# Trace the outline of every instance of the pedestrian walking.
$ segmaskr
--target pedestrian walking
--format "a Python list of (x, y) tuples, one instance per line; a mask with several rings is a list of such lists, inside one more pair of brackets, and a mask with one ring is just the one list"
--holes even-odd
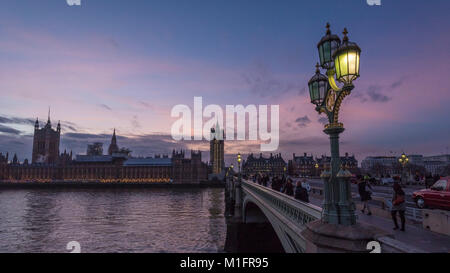
[(372, 198), (371, 197), (371, 192), (366, 189), (366, 187), (372, 189), (369, 182), (369, 176), (365, 176), (363, 180), (361, 180), (358, 184), (358, 189), (361, 200), (361, 201), (363, 204), (363, 209), (361, 210), (364, 215), (366, 208), (368, 212), (367, 215), (372, 215), (370, 207), (368, 203)]
[(427, 189), (431, 187), (434, 183), (434, 179), (431, 173), (430, 172), (428, 173), (427, 174), (425, 178), (425, 186)]
[(392, 206), (391, 213), (394, 224), (395, 225), (393, 229), (395, 230), (399, 229), (399, 227), (397, 219), (397, 212), (398, 212), (401, 222), (401, 226), (400, 230), (405, 232), (405, 216), (406, 206), (405, 197), (405, 193), (401, 187), (397, 179), (396, 183), (395, 181), (393, 187), (394, 193), (393, 191)]
[(270, 178), (269, 177), (268, 175), (265, 175), (264, 180), (263, 178), (262, 185), (266, 187), (267, 187), (268, 182)]
[(293, 196), (294, 194), (294, 187), (292, 182), (293, 182), (291, 178), (288, 178), (286, 183), (283, 189), (283, 193), (288, 194), (286, 195)]
[(296, 183), (296, 186), (294, 198), (301, 201), (308, 203), (309, 203), (309, 198), (307, 189), (303, 187), (301, 180)]
[(281, 190), (281, 186), (282, 187), (281, 181), (278, 177), (274, 177), (272, 180), (272, 189), (278, 192), (282, 191)]

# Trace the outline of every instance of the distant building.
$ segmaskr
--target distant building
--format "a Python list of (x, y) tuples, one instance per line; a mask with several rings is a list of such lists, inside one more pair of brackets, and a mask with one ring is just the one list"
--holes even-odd
[(59, 155), (60, 134), (61, 130), (61, 126), (59, 122), (56, 128), (56, 130), (52, 129), (50, 118), (50, 111), (49, 113), (48, 120), (46, 125), (42, 128), (39, 128), (39, 122), (36, 118), (35, 126), (33, 142), (32, 159), (32, 163), (40, 163), (53, 164), (57, 162)]
[(372, 156), (364, 158), (361, 163), (361, 167), (364, 172), (373, 174), (377, 176), (386, 175), (397, 175), (400, 173), (398, 167), (398, 158), (394, 156)]
[(298, 156), (297, 157), (295, 153), (293, 155), (293, 159), (288, 161), (288, 165), (289, 175), (299, 176), (303, 177), (308, 176), (317, 176), (318, 169), (317, 171), (315, 167), (316, 162), (314, 159), (313, 155), (308, 156), (305, 152), (303, 156)]
[(96, 143), (90, 144), (88, 144), (87, 148), (87, 152), (86, 154), (90, 156), (96, 156), (103, 155), (103, 143), (97, 142)]
[(36, 124), (33, 152), (33, 157), (35, 161), (29, 164), (27, 159), (21, 164), (15, 155), (12, 161), (8, 162), (8, 155), (0, 154), (0, 181), (21, 181), (26, 182), (33, 181), (40, 182), (63, 181), (104, 182), (130, 182), (134, 183), (147, 182), (196, 183), (208, 180), (208, 165), (202, 162), (201, 151), (191, 151), (191, 157), (186, 159), (184, 151), (177, 152), (174, 150), (170, 159), (168, 155), (157, 155), (153, 158), (149, 157), (143, 158), (133, 158), (127, 148), (119, 149), (114, 131), (107, 155), (103, 155), (100, 144), (90, 146), (87, 155), (78, 155), (72, 160), (72, 152), (68, 153), (65, 151), (60, 155), (54, 151), (59, 151), (59, 145), (60, 125), (56, 131), (51, 130), (50, 119), (45, 128), (39, 129)]
[[(415, 165), (418, 166), (424, 166), (424, 159), (423, 155), (419, 155), (415, 154), (413, 155), (407, 155), (407, 156), (409, 160), (409, 164)], [(397, 159), (398, 161), (398, 158)]]
[[(446, 170), (450, 164), (450, 155), (444, 155), (426, 156), (415, 154), (410, 155), (406, 155), (408, 159), (408, 163), (405, 166), (405, 172), (413, 174), (420, 174), (425, 175), (425, 173), (430, 173), (434, 175), (440, 175), (445, 174)], [(400, 175), (402, 172), (402, 166), (399, 162), (400, 157), (390, 156), (371, 156), (373, 157), (368, 157), (362, 161), (361, 166), (364, 171), (377, 176), (386, 175)]]
[[(340, 157), (340, 161), (341, 167), (342, 167), (347, 170), (354, 174), (358, 174), (360, 171), (358, 167), (358, 162), (353, 154), (351, 156), (347, 153), (345, 153), (345, 155)], [(329, 156), (322, 155), (321, 157), (317, 158), (316, 157), (316, 162), (318, 165), (318, 173), (320, 174), (325, 170), (331, 170), (331, 157)]]
[(9, 164), (8, 163), (9, 155), (7, 152), (6, 155), (3, 155), (1, 152), (0, 154), (0, 165), (4, 164), (3, 165)]
[(424, 168), (425, 166), (426, 171), (434, 175), (445, 175), (446, 170), (450, 164), (450, 155), (446, 154), (443, 155), (427, 156), (423, 158)]
[(250, 175), (259, 173), (266, 174), (273, 176), (280, 176), (286, 173), (287, 169), (286, 163), (283, 159), (280, 154), (275, 155), (271, 154), (269, 158), (265, 158), (261, 153), (259, 157), (256, 157), (252, 154), (250, 154), (245, 162), (243, 162), (242, 170), (244, 174)]
[(429, 156), (423, 157), (423, 160), (426, 161), (438, 161), (450, 164), (450, 154), (442, 154), (444, 155), (439, 155)]
[(225, 168), (224, 163), (224, 131), (220, 129), (219, 125), (217, 122), (216, 128), (211, 128), (210, 152), (210, 165), (212, 170), (212, 174), (220, 174), (224, 169)]

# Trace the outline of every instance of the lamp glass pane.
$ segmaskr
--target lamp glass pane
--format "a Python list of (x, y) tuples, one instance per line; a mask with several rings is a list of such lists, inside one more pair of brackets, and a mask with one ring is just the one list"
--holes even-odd
[(357, 73), (357, 67), (356, 69), (357, 63), (357, 52), (355, 51), (349, 51), (347, 55), (348, 59), (348, 74), (351, 75), (356, 75)]
[(321, 81), (319, 85), (319, 96), (321, 102), (324, 99), (327, 86), (327, 82), (323, 81)]
[(328, 62), (327, 63), (331, 61), (331, 43), (328, 41), (323, 44), (324, 58), (324, 62)]
[(324, 58), (323, 49), (323, 45), (322, 43), (319, 47), (319, 54), (320, 62), (323, 66), (324, 62)]
[(340, 62), (339, 59), (340, 56), (338, 55), (337, 57), (336, 55), (335, 62), (336, 77), (338, 80), (341, 76)]
[(357, 58), (356, 67), (356, 71), (357, 73), (355, 74), (359, 75), (360, 65), (360, 55), (361, 54), (357, 53)]
[(319, 98), (319, 92), (318, 88), (319, 90), (318, 82), (314, 82), (313, 85), (313, 101), (317, 101)]
[(344, 77), (348, 75), (348, 57), (347, 52), (343, 52), (345, 53), (341, 53), (339, 58), (340, 60), (341, 77)]
[(338, 41), (334, 40), (333, 39), (331, 46), (331, 55), (339, 46), (339, 45)]

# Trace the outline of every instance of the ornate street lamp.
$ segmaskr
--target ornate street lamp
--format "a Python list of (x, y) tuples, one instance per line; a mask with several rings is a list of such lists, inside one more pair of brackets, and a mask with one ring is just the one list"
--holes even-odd
[(401, 156), (399, 159), (399, 161), (403, 167), (409, 162), (409, 159), (403, 152)]
[(241, 178), (241, 159), (242, 161), (241, 156), (239, 152), (237, 158), (238, 164), (239, 178), (240, 180)]
[[(350, 94), (354, 87), (352, 82), (359, 77), (360, 59), (361, 50), (357, 44), (349, 41), (347, 28), (343, 32), (344, 36), (342, 42), (339, 37), (331, 33), (329, 23), (326, 27), (327, 28), (325, 36), (321, 39), (317, 46), (319, 53), (320, 64), (316, 64), (316, 74), (309, 80), (308, 85), (312, 104), (316, 105), (316, 110), (319, 114), (326, 113), (329, 123), (325, 125), (324, 132), (330, 136), (331, 154), (331, 172), (326, 170), (320, 175), (324, 180), (324, 189), (325, 197), (323, 207), (323, 214), (322, 221), (327, 223), (349, 225), (356, 224), (355, 206), (351, 196), (350, 180), (351, 174), (348, 170), (341, 168), (339, 149), (339, 136), (344, 130), (343, 124), (339, 122), (339, 112), (343, 99)], [(326, 76), (320, 73), (320, 67), (326, 70)], [(342, 88), (338, 87), (336, 81), (343, 83)]]
[(316, 74), (312, 77), (308, 83), (309, 91), (310, 93), (311, 103), (315, 104), (316, 106), (321, 105), (325, 98), (326, 93), (329, 87), (328, 84), (328, 78), (324, 75), (320, 73), (319, 65), (317, 62), (316, 69)]
[(409, 159), (403, 152), (401, 156), (399, 159), (399, 163), (401, 164), (402, 168), (402, 181), (401, 181), (403, 184), (404, 180), (403, 182), (404, 176), (404, 170), (406, 165), (409, 161)]

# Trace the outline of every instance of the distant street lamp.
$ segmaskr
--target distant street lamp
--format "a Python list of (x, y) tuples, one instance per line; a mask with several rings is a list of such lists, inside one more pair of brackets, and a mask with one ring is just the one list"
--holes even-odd
[[(331, 148), (331, 172), (326, 170), (321, 175), (324, 180), (324, 189), (325, 197), (323, 207), (323, 216), (322, 221), (327, 223), (349, 225), (356, 224), (355, 206), (352, 200), (349, 180), (352, 174), (347, 170), (341, 169), (339, 149), (339, 136), (344, 130), (343, 124), (339, 122), (339, 111), (343, 100), (354, 88), (353, 81), (359, 77), (360, 61), (360, 56), (361, 50), (357, 44), (349, 41), (347, 28), (343, 32), (344, 36), (342, 42), (338, 36), (331, 34), (330, 26), (328, 23), (326, 34), (317, 45), (319, 53), (320, 65), (317, 62), (316, 69), (316, 74), (312, 77), (308, 83), (311, 101), (316, 106), (316, 110), (319, 114), (324, 113), (327, 115), (329, 123), (325, 125), (325, 133), (329, 135)], [(327, 70), (326, 76), (320, 73), (320, 67)], [(344, 85), (341, 89), (337, 86), (336, 80)]]
[(399, 163), (401, 164), (402, 168), (402, 173), (401, 175), (402, 177), (401, 181), (403, 184), (404, 180), (403, 180), (405, 176), (404, 175), (404, 170), (406, 165), (409, 161), (409, 159), (403, 152), (401, 156), (399, 159)]
[(318, 172), (319, 166), (317, 162), (315, 165), (316, 172), (316, 176), (318, 176)]
[(242, 161), (241, 156), (239, 152), (237, 157), (238, 165), (239, 177), (239, 181), (241, 178), (241, 159)]
[(233, 164), (231, 164), (227, 171), (226, 176), (227, 178), (228, 176), (231, 171), (231, 169), (232, 171), (234, 167)]

